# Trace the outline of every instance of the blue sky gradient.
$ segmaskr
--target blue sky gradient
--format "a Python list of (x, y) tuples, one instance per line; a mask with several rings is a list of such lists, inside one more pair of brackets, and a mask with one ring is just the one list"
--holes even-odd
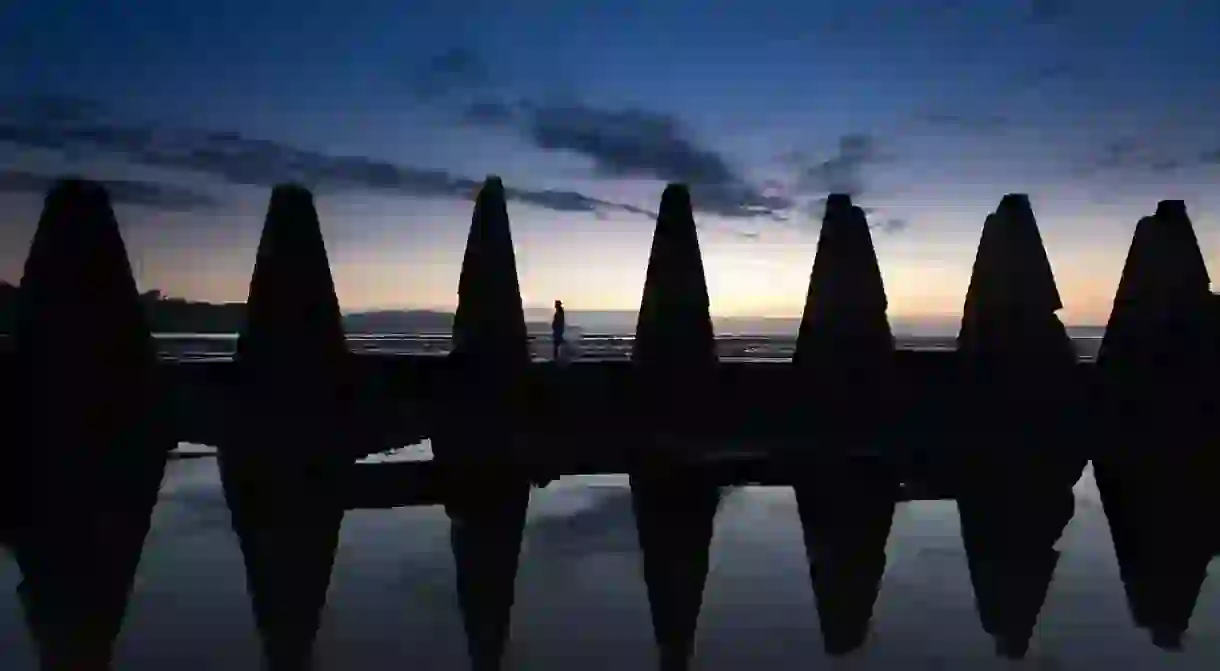
[(959, 314), (982, 221), (1006, 192), (1029, 192), (1072, 324), (1104, 322), (1135, 223), (1165, 197), (1186, 199), (1207, 259), (1214, 262), (1220, 241), (1220, 40), (1220, 2), (1176, 0), (1153, 4), (1089, 0), (863, 0), (851, 3), (552, 1), (506, 3), (361, 0), (316, 3), (220, 0), (186, 5), (146, 0), (118, 3), (16, 0), (0, 10), (0, 279), (17, 281), (48, 177), (69, 172), (111, 181), (140, 286), (200, 300), (242, 300), (245, 294), (271, 183), (292, 178), (314, 187), (344, 309), (452, 306), (474, 187), (489, 172), (506, 180), (524, 299), (537, 307), (561, 297), (572, 309), (636, 309), (639, 302), (657, 202), (666, 180), (692, 184), (714, 314), (788, 316), (800, 313), (817, 237), (821, 201), (829, 191), (847, 190), (869, 213), (894, 317), (915, 318)]

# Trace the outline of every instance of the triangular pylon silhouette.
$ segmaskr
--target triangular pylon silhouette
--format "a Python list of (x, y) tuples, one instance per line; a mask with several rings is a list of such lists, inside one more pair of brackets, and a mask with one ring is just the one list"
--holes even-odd
[(1201, 511), (1217, 509), (1219, 502), (1213, 480), (1220, 471), (1213, 439), (1216, 404), (1217, 342), (1220, 336), (1208, 273), (1183, 202), (1162, 200), (1153, 216), (1143, 218), (1137, 225), (1098, 358), (1097, 370), (1107, 402), (1108, 444), (1094, 460), (1094, 470), (1134, 621), (1150, 631), (1154, 644), (1165, 649), (1179, 649), (1210, 561), (1217, 548), (1215, 526), (1200, 520)]
[[(14, 550), (25, 580), (17, 590), (44, 669), (109, 670), (114, 643), (120, 629), (173, 438), (158, 373), (156, 354), (120, 232), (104, 186), (87, 180), (69, 179), (58, 182), (48, 193), (25, 267), (19, 294), (14, 332), (15, 380), (21, 410), (14, 448), (20, 451)], [(81, 323), (90, 324), (89, 338), (80, 338)]]
[(235, 530), (243, 552), (247, 583), (268, 669), (299, 670), (311, 668), (313, 646), (325, 603), (344, 510), (341, 492), (354, 457), (343, 440), (349, 417), (352, 388), (345, 335), (322, 233), (311, 193), (298, 185), (279, 185), (273, 189), (250, 284), (246, 322), (239, 336), (235, 358), (237, 390), (234, 416), (240, 419), (219, 451), (219, 467)]
[(1055, 313), (1062, 305), (1028, 197), (1010, 193), (985, 223), (965, 304), (958, 344), (962, 365), (972, 396), (965, 410), (985, 444), (971, 447), (965, 454), (957, 500), (976, 602), (984, 630), (996, 638), (997, 652), (1006, 657), (1024, 657), (1059, 557), (1055, 545), (1074, 512), (1073, 486), (1080, 476), (1086, 461), (1078, 449), (1058, 438), (1064, 433), (1059, 429), (1072, 402), (1077, 358), (1066, 330)]
[(684, 185), (669, 185), (664, 191), (655, 230), (632, 353), (643, 430), (649, 434), (640, 465), (630, 474), (632, 496), (655, 637), (659, 649), (661, 669), (686, 669), (693, 654), (697, 624), (706, 577), (714, 517), (721, 497), (719, 488), (700, 479), (671, 461), (686, 445), (666, 443), (662, 436), (691, 441), (709, 420), (708, 403), (718, 360), (709, 309), (709, 301), (689, 191)]
[(433, 441), (437, 458), (451, 466), (445, 507), (451, 521), (451, 546), (456, 567), (458, 596), (472, 667), (481, 671), (501, 668), (509, 637), (516, 576), (530, 492), (528, 475), (515, 466), (514, 458), (525, 376), (530, 355), (503, 183), (496, 177), (488, 177), (477, 196), (459, 282), (459, 301), (453, 328), (453, 353), (449, 356), (454, 377), (444, 425)]
[(795, 408), (813, 444), (792, 459), (801, 474), (794, 485), (825, 648), (832, 656), (851, 652), (864, 644), (886, 564), (886, 547), (898, 491), (898, 481), (872, 451), (878, 449), (878, 415), (887, 415), (887, 397), (892, 387), (894, 343), (886, 312), (887, 300), (865, 213), (844, 194), (832, 194), (828, 199), (793, 361), (809, 390)]

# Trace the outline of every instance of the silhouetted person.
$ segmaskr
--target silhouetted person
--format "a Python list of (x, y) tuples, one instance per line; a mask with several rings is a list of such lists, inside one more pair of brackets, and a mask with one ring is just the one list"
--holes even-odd
[(690, 662), (706, 576), (714, 516), (720, 500), (720, 489), (681, 467), (681, 462), (715, 430), (714, 390), (718, 359), (715, 347), (706, 285), (689, 192), (685, 186), (670, 184), (663, 193), (647, 271), (632, 353), (637, 410), (644, 441), (638, 462), (629, 476), (655, 637), (659, 650), (662, 670), (686, 669)]
[(885, 418), (893, 413), (888, 401), (893, 385), (894, 342), (886, 314), (886, 296), (865, 215), (845, 194), (833, 194), (828, 199), (793, 361), (799, 375), (794, 410), (802, 433), (812, 439), (788, 456), (795, 469), (795, 489), (825, 649), (831, 655), (850, 653), (864, 643), (886, 563), (886, 549), (899, 483), (873, 451), (880, 449), (887, 430)]
[(997, 211), (986, 218), (966, 300), (958, 342), (966, 391), (963, 415), (980, 443), (966, 448), (957, 497), (963, 537), (983, 629), (996, 638), (997, 652), (1006, 657), (1024, 656), (1058, 559), (1055, 545), (1074, 512), (1073, 486), (1084, 468), (1083, 454), (1062, 439), (1064, 417), (1074, 400), (1076, 353), (1056, 313), (1062, 305), (1027, 196), (1012, 193), (1003, 198)]
[[(15, 365), (12, 383), (19, 391), (15, 447), (19, 452), (13, 551), (24, 578), (18, 592), (43, 669), (108, 670), (114, 642), (119, 632), (169, 451), (174, 444), (159, 377), (156, 354), (117, 223), (104, 187), (89, 181), (72, 179), (59, 182), (49, 191), (24, 268), (13, 333)], [(91, 325), (87, 337), (81, 338), (81, 323)]]
[(219, 467), (233, 525), (241, 546), (256, 624), (262, 637), (267, 668), (300, 671), (311, 667), (312, 648), (325, 602), (344, 508), (341, 493), (347, 471), (355, 456), (346, 443), (351, 386), (347, 347), (323, 238), (310, 191), (295, 185), (279, 185), (273, 189), (250, 284), (247, 321), (239, 336), (234, 361), (236, 384), (230, 432), (219, 451)]
[(1108, 443), (1094, 460), (1097, 484), (1109, 523), (1122, 577), (1136, 625), (1150, 630), (1154, 644), (1165, 649), (1179, 649), (1210, 560), (1216, 549), (1216, 526), (1206, 515), (1217, 510), (1215, 427), (1218, 329), (1207, 270), (1183, 201), (1161, 201), (1154, 216), (1142, 218), (1137, 225), (1097, 361), (1098, 377), (1105, 395)]
[(432, 439), (437, 460), (449, 469), (446, 511), (451, 521), (451, 547), (455, 561), (458, 597), (472, 666), (476, 671), (498, 669), (501, 665), (510, 629), (514, 585), (530, 491), (530, 480), (517, 466), (514, 458), (530, 353), (503, 185), (498, 177), (488, 177), (477, 195), (459, 281), (459, 301), (453, 325), (453, 351), (449, 358), (451, 374), (444, 420)]
[(554, 314), (551, 326), (552, 332), (553, 360), (558, 361), (561, 347), (564, 345), (565, 323), (565, 315), (562, 301), (556, 300), (554, 303)]

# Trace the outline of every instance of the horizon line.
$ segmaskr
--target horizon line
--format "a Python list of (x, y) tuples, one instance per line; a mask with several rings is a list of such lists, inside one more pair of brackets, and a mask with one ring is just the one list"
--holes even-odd
[[(445, 307), (437, 306), (384, 306), (353, 308), (340, 307), (341, 315), (345, 317), (365, 314), (395, 312), (423, 312), (448, 315), (454, 315), (457, 305)], [(906, 314), (886, 315), (891, 322), (936, 324), (961, 321), (962, 313), (940, 313)], [(713, 320), (743, 320), (799, 322), (803, 317), (800, 312), (786, 315), (766, 314), (717, 314), (713, 312), (710, 316)], [(214, 301), (167, 294), (158, 289), (140, 290), (141, 297), (156, 293), (161, 301), (177, 301), (214, 306), (228, 306), (245, 305), (246, 300)], [(638, 309), (620, 308), (570, 308), (564, 307), (568, 315), (597, 314), (630, 317), (638, 316)], [(1099, 322), (1063, 322), (1065, 327), (1082, 328), (1104, 328), (1106, 319)], [(523, 305), (523, 312), (550, 312), (554, 309), (549, 305)], [(0, 279), (0, 287), (19, 288), (21, 283)]]

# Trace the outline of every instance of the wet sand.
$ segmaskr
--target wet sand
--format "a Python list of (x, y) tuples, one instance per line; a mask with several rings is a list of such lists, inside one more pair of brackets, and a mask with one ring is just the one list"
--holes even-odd
[[(834, 662), (823, 655), (793, 492), (784, 488), (743, 488), (730, 494), (718, 514), (694, 666), (698, 669), (1001, 669), (1018, 664), (1031, 669), (1220, 669), (1220, 578), (1209, 576), (1194, 616), (1184, 653), (1159, 652), (1131, 621), (1091, 470), (1076, 486), (1077, 512), (1059, 547), (1064, 551), (1027, 661), (1016, 663), (996, 658), (975, 613), (955, 503), (923, 502), (899, 505), (889, 543), (890, 559), (876, 610), (873, 636), (862, 652)], [(652, 668), (656, 660), (626, 476), (565, 478), (533, 494), (522, 554), (507, 668), (536, 670)], [(239, 553), (213, 459), (185, 459), (170, 463), (114, 664), (115, 669), (138, 671), (171, 668), (177, 671), (258, 669), (259, 652)], [(435, 507), (347, 513), (317, 649), (318, 669), (467, 669), (444, 511)], [(11, 558), (0, 557), (0, 668), (11, 671), (35, 668), (14, 592), (19, 577)]]

